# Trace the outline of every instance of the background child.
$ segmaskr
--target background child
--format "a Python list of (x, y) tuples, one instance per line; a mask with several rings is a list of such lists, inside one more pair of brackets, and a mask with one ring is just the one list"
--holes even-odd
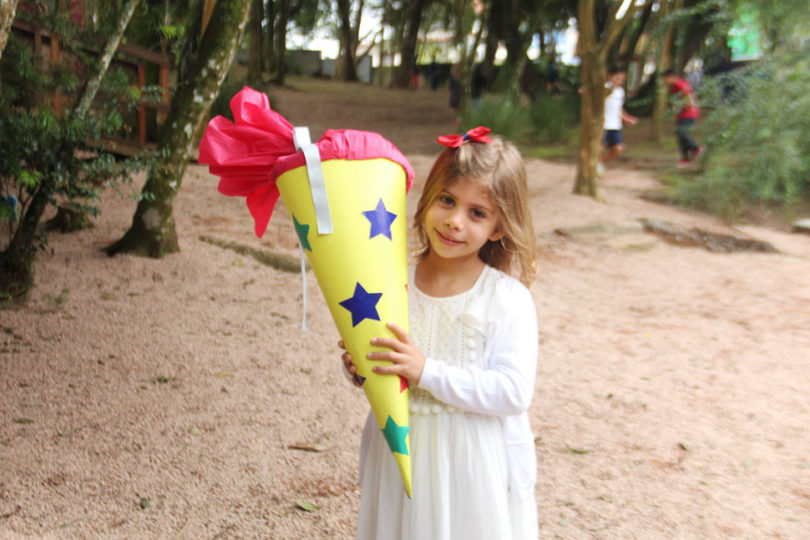
[(678, 164), (681, 168), (687, 166), (704, 151), (691, 136), (690, 132), (700, 114), (700, 110), (695, 99), (693, 90), (689, 82), (682, 78), (677, 76), (673, 69), (669, 69), (663, 74), (664, 82), (668, 85), (670, 94), (680, 102), (681, 106), (676, 117), (676, 126), (675, 133), (681, 155), (681, 159)]
[[(371, 343), (390, 349), (369, 354), (370, 360), (383, 360), (374, 372), (400, 375), (409, 381), (411, 417), (410, 441), (413, 472), (413, 497), (409, 499), (402, 488), (399, 472), (373, 416), (369, 415), (363, 433), (360, 458), (361, 500), (357, 537), (361, 539), (536, 539), (538, 535), (537, 512), (534, 490), (536, 478), (535, 447), (527, 412), (533, 394), (537, 352), (537, 324), (535, 307), (528, 286), (536, 273), (536, 240), (528, 204), (526, 173), (520, 155), (513, 145), (487, 135), (490, 129), (478, 127), (461, 136), (438, 137), (440, 143), (450, 146), (437, 158), (427, 180), (413, 220), (420, 245), (415, 264), (409, 267), (410, 336), (394, 323), (388, 325), (395, 337), (376, 337)], [(343, 353), (344, 365), (351, 376), (357, 374), (349, 354)], [(513, 271), (521, 280), (507, 275)]]
[(625, 147), (621, 131), (624, 124), (635, 125), (638, 119), (624, 110), (625, 94), (624, 85), (626, 78), (626, 71), (617, 65), (609, 68), (608, 81), (606, 88), (607, 95), (605, 100), (604, 123), (604, 139), (603, 143), (605, 148), (598, 170), (601, 175), (604, 170), (604, 165), (625, 151)]

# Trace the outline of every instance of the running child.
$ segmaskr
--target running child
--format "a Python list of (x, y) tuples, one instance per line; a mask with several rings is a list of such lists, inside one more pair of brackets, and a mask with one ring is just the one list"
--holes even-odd
[(604, 138), (603, 143), (605, 150), (597, 170), (601, 175), (604, 171), (604, 164), (619, 156), (626, 149), (622, 135), (623, 124), (634, 125), (638, 122), (636, 117), (627, 113), (624, 109), (625, 96), (624, 83), (626, 79), (626, 71), (618, 66), (613, 66), (609, 70), (606, 88), (607, 96), (605, 100), (604, 121)]

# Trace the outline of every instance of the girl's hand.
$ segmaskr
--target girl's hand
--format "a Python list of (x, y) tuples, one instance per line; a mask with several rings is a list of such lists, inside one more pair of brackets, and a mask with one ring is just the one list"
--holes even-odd
[(371, 360), (381, 360), (393, 362), (393, 365), (377, 366), (373, 368), (374, 372), (380, 374), (390, 374), (399, 375), (406, 379), (411, 387), (416, 386), (420, 379), (426, 361), (425, 357), (415, 345), (408, 334), (400, 327), (392, 322), (385, 325), (395, 334), (396, 338), (378, 337), (371, 340), (372, 345), (389, 348), (391, 350), (372, 352), (366, 356)]
[[(361, 387), (362, 383), (357, 372), (356, 368), (353, 363), (351, 355), (347, 352), (344, 352), (341, 356), (344, 365), (343, 366), (348, 379), (357, 387)], [(341, 339), (338, 344), (338, 346), (345, 351), (345, 344)]]

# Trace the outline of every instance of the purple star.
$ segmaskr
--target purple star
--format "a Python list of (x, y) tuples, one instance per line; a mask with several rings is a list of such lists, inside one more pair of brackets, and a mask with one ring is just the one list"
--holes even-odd
[(362, 212), (371, 224), (370, 239), (378, 235), (384, 235), (392, 240), (391, 225), (397, 217), (397, 215), (387, 211), (381, 198), (374, 210)]
[(354, 293), (352, 297), (339, 303), (351, 313), (353, 327), (358, 325), (364, 319), (380, 320), (376, 307), (383, 293), (369, 293), (357, 282)]

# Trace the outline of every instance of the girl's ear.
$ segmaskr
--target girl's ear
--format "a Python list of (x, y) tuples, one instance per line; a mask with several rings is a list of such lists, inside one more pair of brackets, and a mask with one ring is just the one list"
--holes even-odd
[(500, 240), (504, 235), (502, 231), (500, 229), (498, 226), (488, 238), (489, 241), (495, 242)]

